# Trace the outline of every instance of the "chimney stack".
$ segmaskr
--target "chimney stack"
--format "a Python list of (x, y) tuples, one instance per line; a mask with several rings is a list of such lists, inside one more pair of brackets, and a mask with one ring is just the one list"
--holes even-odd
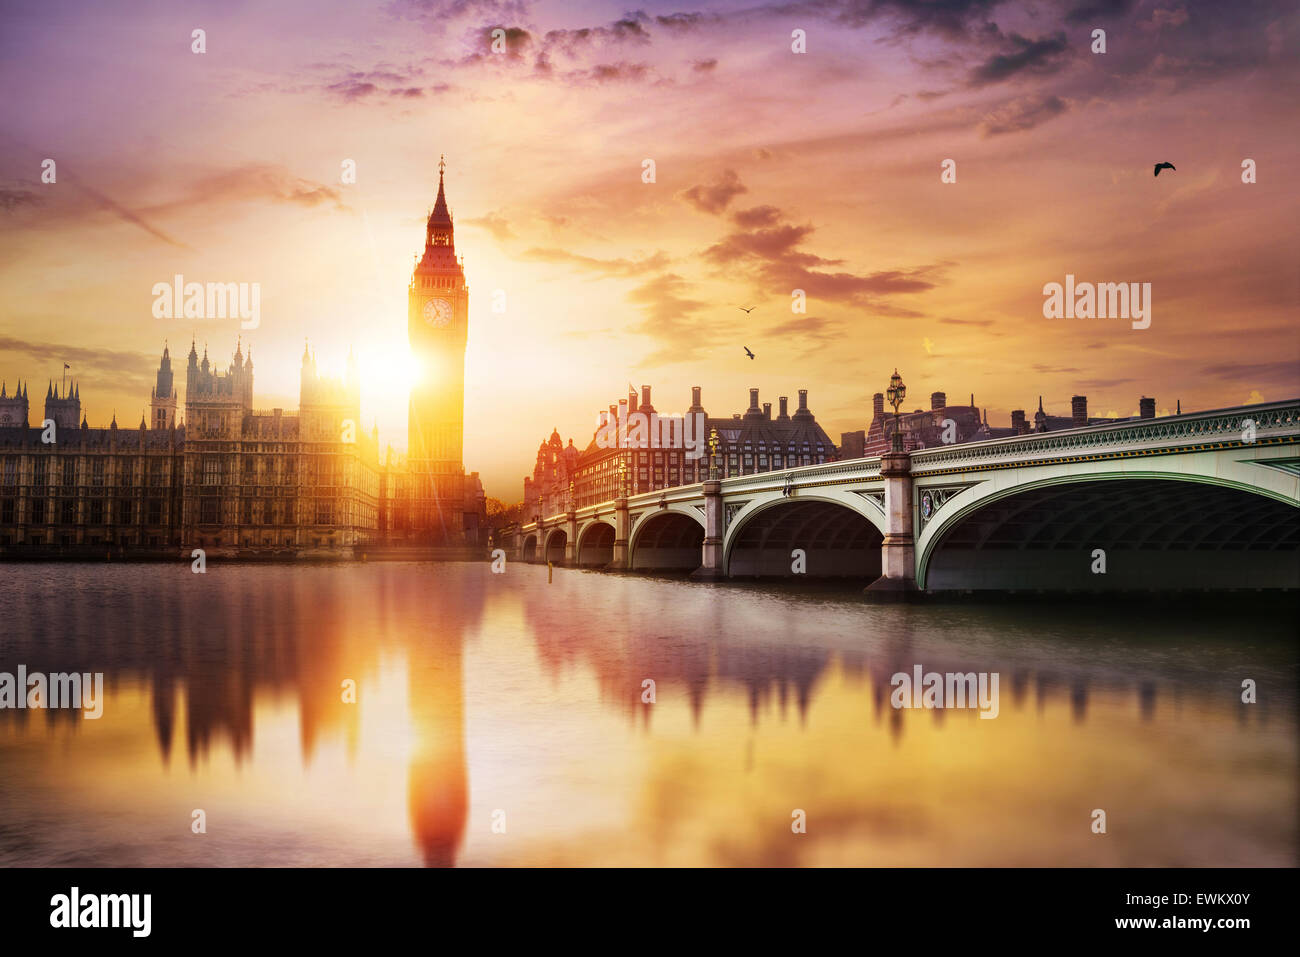
[(631, 390), (628, 395), (628, 404), (629, 414), (634, 413), (638, 410), (638, 402), (635, 390)]
[(771, 421), (771, 403), (766, 401), (763, 405), (763, 410), (764, 418)]
[(1088, 425), (1087, 396), (1074, 395), (1071, 400), (1072, 418), (1075, 427)]
[(786, 420), (789, 418), (788, 411), (788, 397), (782, 395), (779, 399), (779, 420)]
[(651, 401), (651, 386), (647, 385), (642, 385), (642, 394), (641, 405), (644, 410), (654, 411)]
[(1011, 420), (1012, 428), (1019, 434), (1024, 434), (1028, 432), (1028, 428), (1026, 414), (1023, 409), (1018, 409), (1011, 412)]
[(702, 411), (701, 398), (701, 387), (697, 386), (693, 386), (691, 391), (692, 393), (692, 404), (690, 410), (691, 412)]
[(800, 389), (798, 392), (798, 408), (795, 414), (795, 418), (811, 418), (812, 415), (808, 408), (807, 399), (808, 389)]
[(939, 391), (931, 393), (931, 410), (938, 410), (946, 407), (946, 393)]
[(1145, 419), (1154, 418), (1156, 414), (1155, 403), (1155, 398), (1141, 397), (1139, 406), (1140, 410), (1140, 418)]
[(759, 391), (756, 387), (749, 390), (750, 394), (749, 411), (757, 411), (758, 407), (758, 401)]
[(873, 395), (873, 415), (878, 417), (884, 415), (884, 400), (885, 398), (883, 393), (878, 392)]

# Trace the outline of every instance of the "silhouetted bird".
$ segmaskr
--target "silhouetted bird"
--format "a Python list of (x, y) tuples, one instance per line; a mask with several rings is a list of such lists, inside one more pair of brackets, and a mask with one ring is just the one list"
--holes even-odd
[(748, 346), (744, 347), (746, 355), (752, 360), (756, 356), (746, 347)]
[(1177, 170), (1172, 163), (1164, 162), (1163, 163), (1155, 164), (1153, 175), (1158, 176), (1161, 170), (1164, 169)]
[(748, 314), (752, 312), (757, 307), (736, 307)]

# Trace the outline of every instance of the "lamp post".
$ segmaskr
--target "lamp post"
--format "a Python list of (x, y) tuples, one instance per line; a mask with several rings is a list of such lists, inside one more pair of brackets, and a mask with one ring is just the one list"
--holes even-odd
[(710, 467), (709, 476), (711, 480), (718, 480), (719, 476), (717, 464), (717, 451), (719, 444), (719, 436), (716, 428), (712, 428), (710, 432), (708, 443), (710, 458)]
[(568, 510), (572, 511), (576, 508), (575, 489), (575, 482), (572, 478), (569, 483), (568, 492)]
[(628, 498), (627, 485), (627, 476), (629, 468), (625, 458), (620, 458), (618, 469), (619, 477), (619, 497), (624, 498)]
[(891, 452), (903, 452), (903, 442), (900, 421), (899, 410), (906, 396), (906, 388), (896, 368), (886, 392), (887, 398), (894, 411), (894, 429), (891, 447)]
[(906, 389), (896, 368), (887, 391), (888, 400), (894, 411), (894, 431), (892, 437), (892, 451), (882, 454), (880, 472), (884, 486), (885, 533), (881, 542), (881, 577), (867, 587), (865, 594), (875, 600), (886, 601), (904, 600), (916, 590), (915, 551), (913, 524), (913, 500), (915, 493), (911, 467), (911, 455), (904, 450), (900, 408), (906, 397)]

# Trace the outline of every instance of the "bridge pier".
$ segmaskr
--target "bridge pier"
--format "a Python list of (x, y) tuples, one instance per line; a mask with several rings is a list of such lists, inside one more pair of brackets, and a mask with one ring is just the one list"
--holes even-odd
[(612, 561), (605, 567), (609, 570), (625, 570), (629, 568), (629, 521), (628, 502), (626, 497), (621, 497), (615, 500), (615, 539), (613, 545)]
[(915, 568), (915, 552), (913, 530), (913, 487), (910, 452), (892, 452), (882, 455), (881, 474), (884, 479), (887, 529), (881, 548), (881, 577), (864, 589), (865, 597), (877, 601), (902, 601), (916, 593)]
[(691, 578), (697, 580), (721, 580), (725, 578), (723, 543), (725, 533), (723, 516), (724, 512), (720, 480), (712, 479), (704, 482), (702, 486), (705, 503), (705, 535), (702, 545), (702, 559), (700, 567), (691, 574)]
[(577, 524), (576, 513), (573, 509), (567, 512), (566, 537), (564, 560), (564, 565), (568, 567), (576, 567), (578, 563), (577, 540)]

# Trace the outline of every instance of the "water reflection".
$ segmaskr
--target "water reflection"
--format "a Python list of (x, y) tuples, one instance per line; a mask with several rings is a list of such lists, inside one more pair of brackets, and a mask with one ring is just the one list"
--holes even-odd
[(417, 738), (411, 763), (409, 789), (412, 827), (426, 866), (452, 866), (464, 833), (468, 808), (468, 775), (464, 742), (464, 704), (462, 666), (462, 634), (459, 626), (436, 633), (414, 647), (411, 659), (411, 710)]
[[(1295, 853), (1295, 757), (1294, 643), (1287, 614), (1258, 615), (1245, 635), (1237, 609), (1191, 613), (989, 605), (875, 609), (840, 593), (604, 576), (515, 566), (503, 577), (482, 566), (357, 565), (340, 568), (221, 566), (195, 577), (184, 567), (8, 566), (0, 671), (105, 671), (108, 703), (99, 723), (68, 712), (0, 711), (0, 863), (219, 863), (290, 863), (488, 863), (1063, 863), (1272, 862)], [(1093, 806), (1098, 776), (1109, 799), (1124, 808), (1157, 779), (1169, 793), (1240, 784), (1217, 823), (1200, 804), (1185, 809), (1214, 833), (1187, 855), (1164, 834), (1117, 853), (1070, 834), (1040, 856), (1004, 844), (1051, 840), (1074, 804)], [(1003, 697), (999, 721), (981, 722), (973, 711), (897, 710), (889, 705), (890, 677), (918, 665), (935, 672), (1000, 672)], [(229, 828), (202, 848), (176, 842), (164, 823), (202, 801), (219, 804)], [(806, 804), (816, 808), (808, 841), (793, 845), (779, 816)], [(1130, 812), (1154, 820), (1188, 798), (1161, 795)], [(1237, 704), (1242, 676), (1259, 682), (1260, 704)], [(279, 731), (296, 717), (296, 771)], [(490, 829), (498, 808), (516, 825), (509, 838)], [(345, 703), (340, 688), (349, 678), (358, 684), (358, 703)], [(645, 680), (655, 681), (657, 704), (642, 702)], [(1245, 749), (1253, 756), (1246, 773), (1230, 757)], [(987, 841), (953, 836), (983, 825)], [(153, 741), (153, 759), (136, 744), (142, 731)], [(89, 816), (70, 839), (58, 827)], [(945, 856), (944, 841), (960, 844), (957, 861)], [(80, 772), (97, 765), (96, 788)]]

